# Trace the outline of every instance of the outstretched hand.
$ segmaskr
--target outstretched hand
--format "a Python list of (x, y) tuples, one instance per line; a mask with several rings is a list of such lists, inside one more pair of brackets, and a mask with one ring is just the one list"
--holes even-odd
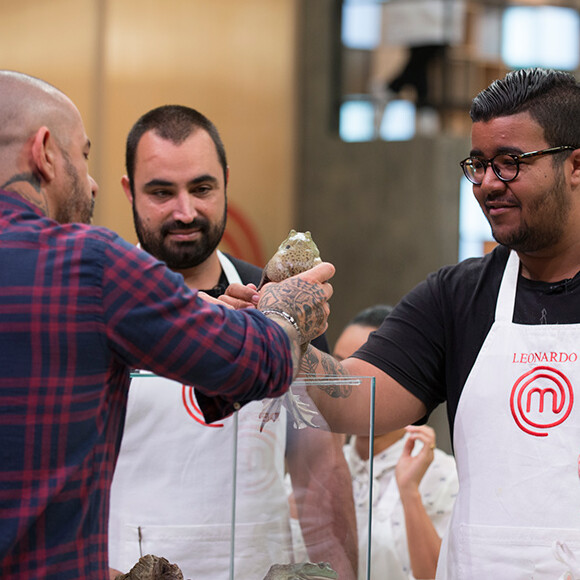
[(245, 285), (238, 283), (233, 283), (228, 286), (224, 294), (219, 297), (218, 300), (235, 309), (251, 308), (255, 308), (258, 302), (260, 296), (256, 289), (256, 285), (251, 283)]
[(231, 309), (234, 309), (234, 306), (219, 300), (218, 298), (215, 298), (203, 291), (198, 291), (197, 296), (202, 300), (208, 303), (213, 304), (219, 304), (223, 306), (225, 306)]
[(292, 316), (300, 330), (302, 344), (308, 342), (325, 332), (328, 326), (327, 321), (330, 310), (327, 302), (332, 295), (333, 289), (328, 280), (335, 274), (335, 267), (326, 261), (304, 272), (277, 283), (267, 283), (260, 292), (258, 307), (261, 311), (272, 310), (282, 311)]

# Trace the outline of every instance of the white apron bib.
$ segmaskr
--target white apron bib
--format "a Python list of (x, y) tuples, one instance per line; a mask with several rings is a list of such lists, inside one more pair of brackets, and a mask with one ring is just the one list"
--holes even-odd
[(580, 487), (578, 462), (580, 451), (580, 401), (574, 397), (580, 381), (580, 324), (546, 325), (521, 325), (512, 323), (520, 259), (511, 251), (499, 291), (494, 322), (467, 380), (458, 405), (454, 429), (454, 445), (459, 477), (459, 490), (448, 534), (444, 539), (437, 574), (438, 579), (453, 580), (502, 579), (506, 580), (580, 578), (574, 559), (580, 554)]

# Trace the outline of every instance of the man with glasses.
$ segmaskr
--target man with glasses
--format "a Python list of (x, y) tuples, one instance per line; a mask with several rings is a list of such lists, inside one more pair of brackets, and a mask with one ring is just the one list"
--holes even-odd
[[(319, 374), (348, 374), (376, 377), (376, 433), (385, 433), (425, 419), (438, 404), (446, 400), (459, 476), (459, 492), (447, 537), (443, 541), (437, 579), (530, 579), (580, 578), (580, 491), (579, 470), (580, 436), (580, 272), (580, 86), (570, 74), (551, 70), (533, 69), (512, 72), (480, 93), (472, 102), (472, 151), (461, 164), (499, 245), (489, 255), (439, 269), (405, 296), (382, 325), (355, 354), (340, 364), (311, 348), (306, 356), (311, 370), (318, 363)], [(325, 390), (313, 387), (310, 394), (334, 431), (368, 433), (368, 394), (362, 389)]]

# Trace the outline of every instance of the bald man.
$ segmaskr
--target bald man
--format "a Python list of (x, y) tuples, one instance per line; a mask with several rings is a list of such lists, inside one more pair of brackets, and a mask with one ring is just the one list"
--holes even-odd
[(91, 144), (86, 134), (80, 114), (70, 99), (53, 87), (37, 79), (8, 72), (3, 72), (0, 80), (2, 91), (0, 95), (0, 148), (2, 155), (0, 162), (0, 181), (2, 189), (14, 191), (37, 208), (46, 216), (51, 217), (60, 223), (80, 222), (89, 223), (92, 217), (94, 202), (98, 189), (96, 182), (89, 174), (87, 163)]
[(197, 385), (197, 399), (208, 421), (216, 421), (253, 400), (284, 394), (299, 368), (301, 345), (325, 331), (333, 267), (328, 263), (283, 283), (267, 285), (261, 293), (257, 309), (233, 310), (234, 297), (217, 304), (205, 301), (183, 284), (183, 278), (167, 269), (165, 265), (105, 229), (88, 226), (98, 188), (88, 171), (89, 142), (79, 111), (68, 97), (51, 85), (21, 73), (0, 70), (0, 566), (1, 579), (105, 579), (108, 574), (107, 535), (109, 490), (122, 432), (131, 368), (143, 368), (184, 383)]

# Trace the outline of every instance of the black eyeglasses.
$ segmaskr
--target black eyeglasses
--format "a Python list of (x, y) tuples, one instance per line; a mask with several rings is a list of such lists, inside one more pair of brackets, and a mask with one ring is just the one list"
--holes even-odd
[(554, 154), (566, 150), (573, 150), (577, 147), (569, 146), (560, 146), (519, 154), (499, 154), (489, 159), (474, 156), (464, 159), (460, 164), (467, 179), (472, 183), (476, 185), (481, 185), (488, 165), (491, 165), (493, 171), (498, 178), (504, 182), (509, 182), (514, 180), (519, 174), (519, 165), (521, 160), (538, 156), (549, 154)]

